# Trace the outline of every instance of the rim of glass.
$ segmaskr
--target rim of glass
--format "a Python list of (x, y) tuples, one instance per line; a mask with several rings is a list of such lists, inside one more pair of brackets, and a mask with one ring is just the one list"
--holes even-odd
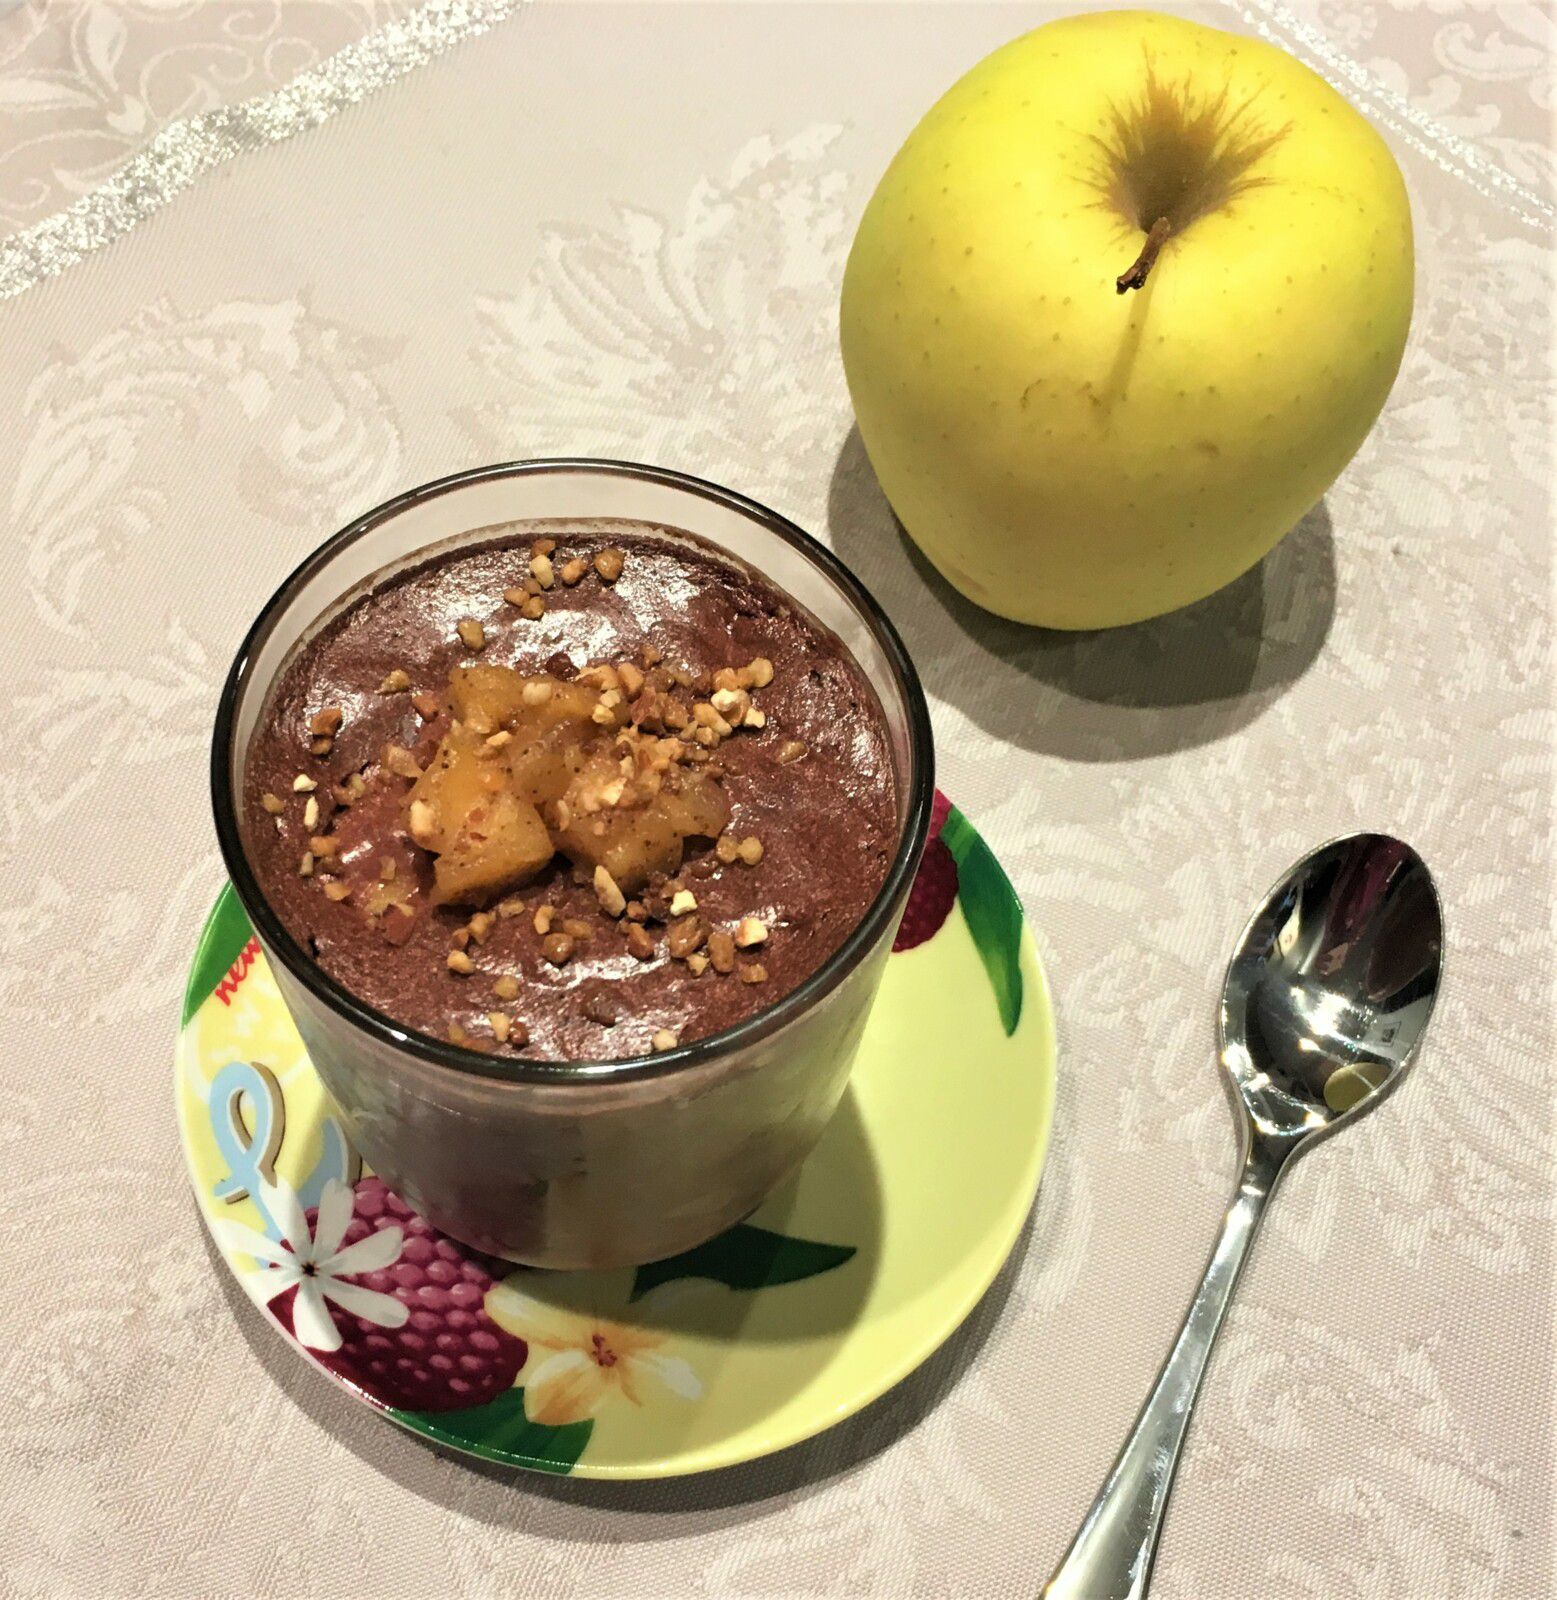
[[(223, 863), (240, 901), (262, 941), (304, 988), (373, 1038), (459, 1075), (533, 1084), (614, 1083), (668, 1076), (774, 1034), (837, 987), (882, 933), (900, 895), (907, 891), (927, 839), (934, 788), (934, 754), (928, 707), (918, 675), (894, 625), (864, 585), (836, 555), (791, 520), (737, 491), (673, 469), (607, 458), (563, 457), (522, 460), (467, 469), (409, 489), (362, 514), (317, 547), (287, 576), (261, 609), (237, 650), (220, 695), (212, 738), (210, 776), (215, 827)], [(247, 860), (231, 778), (237, 705), (253, 681), (253, 661), (300, 590), (346, 547), (411, 506), (484, 480), (570, 472), (634, 478), (676, 488), (738, 512), (784, 540), (841, 591), (869, 626), (885, 655), (907, 710), (909, 803), (897, 849), (875, 901), (836, 951), (796, 988), (741, 1023), (668, 1052), (603, 1060), (524, 1060), (477, 1052), (402, 1025), (337, 982), (299, 945), (274, 912)]]

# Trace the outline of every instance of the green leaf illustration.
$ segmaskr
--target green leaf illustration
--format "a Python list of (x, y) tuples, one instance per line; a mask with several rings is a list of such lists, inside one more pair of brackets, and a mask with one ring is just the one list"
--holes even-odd
[(739, 1224), (714, 1239), (681, 1254), (637, 1268), (629, 1301), (636, 1300), (661, 1284), (684, 1278), (709, 1279), (736, 1290), (756, 1290), (814, 1277), (842, 1265), (857, 1253), (853, 1246), (841, 1246), (790, 1237), (746, 1224)]
[(497, 1462), (517, 1464), (556, 1474), (568, 1474), (579, 1460), (591, 1436), (593, 1420), (550, 1426), (533, 1422), (525, 1415), (523, 1388), (512, 1388), (487, 1404), (465, 1410), (433, 1413), (386, 1408), (397, 1420), (426, 1437)]
[(252, 936), (252, 928), (230, 883), (223, 889), (211, 911), (201, 936), (184, 995), (181, 1025), (186, 1024), (225, 975)]
[(1020, 1019), (1024, 999), (1020, 957), (1024, 914), (1011, 884), (987, 844), (956, 807), (951, 808), (940, 834), (958, 864), (958, 900), (976, 947), (990, 979), (1006, 1035), (1014, 1033)]

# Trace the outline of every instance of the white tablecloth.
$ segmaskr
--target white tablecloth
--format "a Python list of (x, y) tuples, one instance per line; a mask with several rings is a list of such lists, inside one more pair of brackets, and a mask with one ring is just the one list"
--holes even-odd
[[(27, 233), (96, 184), (122, 179), (161, 128), (293, 77), (315, 58), (395, 24), (405, 6), (49, 6), (26, 0), (0, 14), (0, 404), (0, 620), (9, 712), (0, 799), (0, 1023), (5, 1030), (0, 1152), (0, 1595), (1033, 1595), (1094, 1492), (1162, 1356), (1204, 1258), (1233, 1170), (1231, 1123), (1212, 1063), (1213, 1004), (1227, 947), (1256, 896), (1307, 845), (1359, 824), (1403, 832), (1439, 875), (1449, 918), (1450, 978), (1423, 1062), (1399, 1098), (1295, 1171), (1262, 1239), (1210, 1372), (1168, 1522), (1155, 1591), (1164, 1600), (1541, 1598), (1553, 1593), (1551, 958), (1553, 62), (1551, 13), (1539, 4), (1204, 5), (1195, 15), (1269, 33), (1340, 81), (1390, 136), (1409, 177), (1419, 231), (1419, 303), (1403, 373), (1379, 426), (1327, 499), (1258, 571), (1193, 611), (1119, 635), (1063, 638), (996, 623), (925, 577), (898, 539), (853, 433), (835, 347), (835, 294), (853, 224), (875, 177), (919, 111), (968, 64), (1045, 14), (1038, 5), (532, 5), (467, 38), (311, 130), (209, 167), (165, 207), (129, 185), (138, 221), (105, 249)], [(856, 567), (898, 621), (932, 694), (944, 785), (988, 834), (1022, 891), (1056, 990), (1063, 1053), (1056, 1137), (1033, 1223), (997, 1288), (941, 1357), (859, 1418), (780, 1458), (705, 1479), (623, 1488), (517, 1477), (442, 1457), (387, 1427), (296, 1361), (222, 1280), (185, 1189), (172, 1112), (170, 1050), (182, 975), (220, 874), (207, 815), (204, 760), (215, 691), (247, 619), (304, 550), (398, 487), (484, 460), (557, 452), (632, 455), (726, 480), (818, 531)]]

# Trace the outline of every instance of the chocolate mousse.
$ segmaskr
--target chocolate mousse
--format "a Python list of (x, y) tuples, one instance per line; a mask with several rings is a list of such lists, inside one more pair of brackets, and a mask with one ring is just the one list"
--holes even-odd
[(344, 989), (406, 1027), (476, 1049), (543, 1061), (644, 1056), (721, 1031), (765, 1008), (810, 977), (860, 921), (880, 890), (897, 840), (893, 761), (880, 703), (842, 643), (768, 581), (692, 536), (630, 522), (580, 521), (494, 527), (478, 542), (375, 581), (350, 600), (284, 666), (249, 749), (243, 803), (246, 847), (268, 900), (291, 934)]

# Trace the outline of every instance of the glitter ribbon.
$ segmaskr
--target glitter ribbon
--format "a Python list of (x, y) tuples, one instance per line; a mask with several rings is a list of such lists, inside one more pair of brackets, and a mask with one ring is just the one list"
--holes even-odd
[(58, 213), (0, 243), (0, 300), (15, 296), (116, 240), (169, 202), (211, 168), (239, 154), (283, 141), (318, 125), (465, 40), (478, 36), (522, 9), (528, 0), (430, 0), (417, 10), (378, 29), (270, 93), (178, 121), (161, 131), (109, 181)]

